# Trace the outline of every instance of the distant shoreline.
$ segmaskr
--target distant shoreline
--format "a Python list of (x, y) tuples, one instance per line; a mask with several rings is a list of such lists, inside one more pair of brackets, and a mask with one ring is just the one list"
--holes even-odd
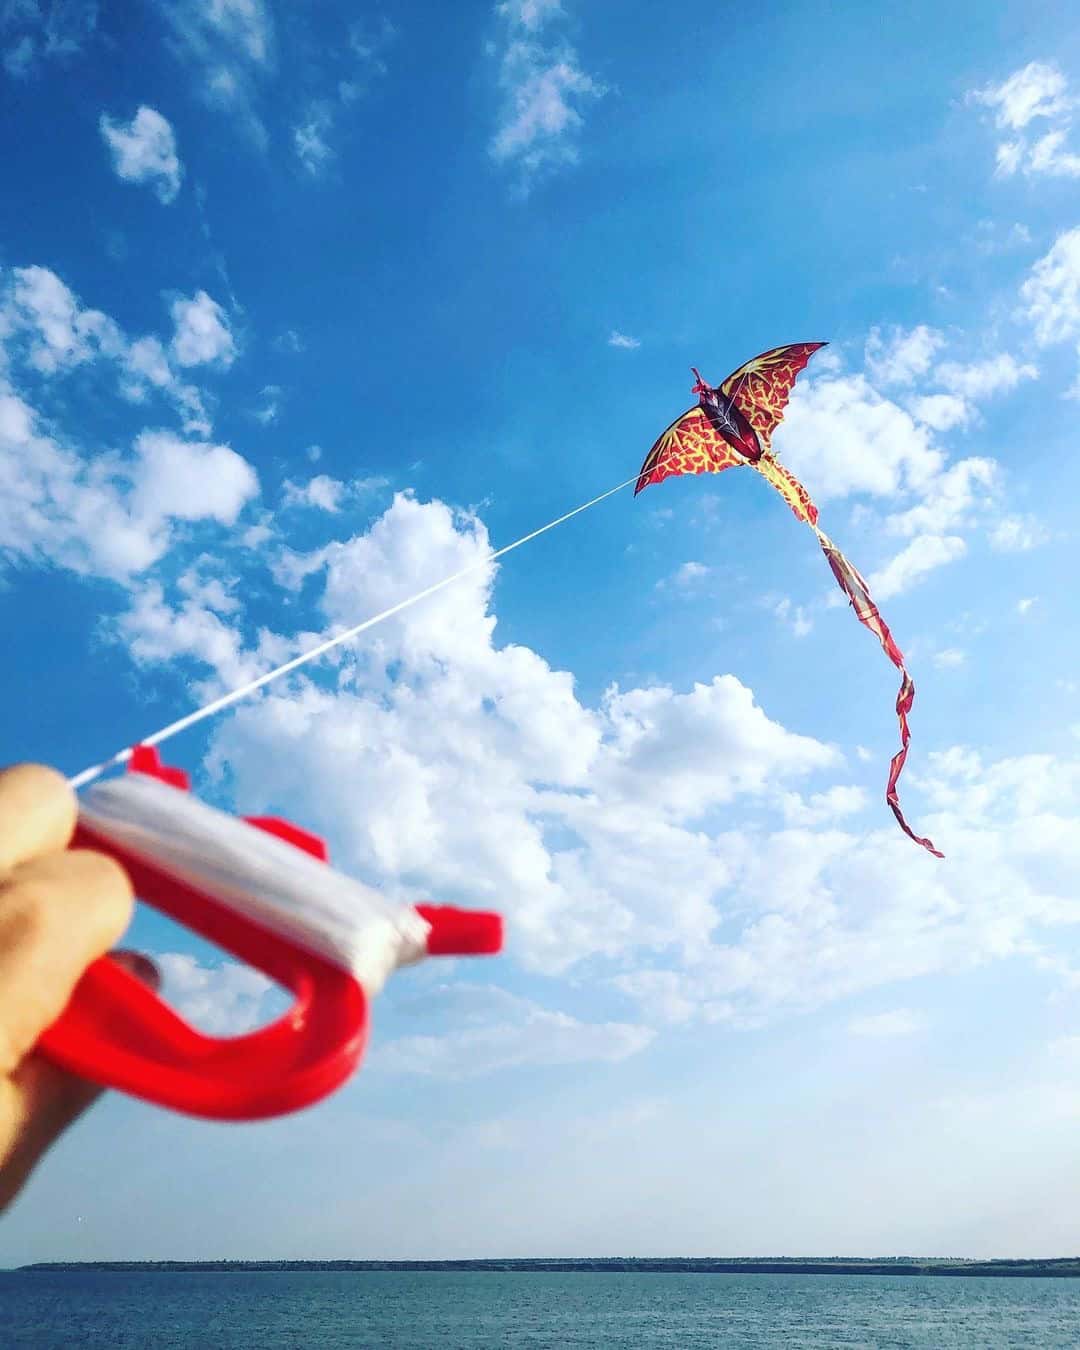
[(1073, 1278), (1080, 1278), (1080, 1256), (1039, 1260), (999, 1260), (973, 1261), (911, 1258), (881, 1259), (836, 1258), (824, 1259), (596, 1258), (566, 1259), (492, 1259), (425, 1261), (330, 1260), (322, 1261), (171, 1261), (39, 1262), (17, 1268), (16, 1273), (82, 1272), (121, 1273), (363, 1272), (532, 1273), (781, 1274)]

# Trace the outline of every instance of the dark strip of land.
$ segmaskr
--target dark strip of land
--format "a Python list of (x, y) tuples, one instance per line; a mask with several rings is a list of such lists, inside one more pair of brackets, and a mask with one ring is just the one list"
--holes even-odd
[(367, 1260), (279, 1261), (137, 1261), (37, 1263), (19, 1268), (25, 1272), (72, 1271), (130, 1273), (223, 1272), (307, 1272), (336, 1271), (580, 1273), (785, 1274), (992, 1277), (1080, 1277), (1080, 1257), (1033, 1260), (1011, 1259), (980, 1261), (908, 1258), (882, 1259), (832, 1258), (824, 1259), (708, 1259), (704, 1258), (486, 1259), (438, 1261)]

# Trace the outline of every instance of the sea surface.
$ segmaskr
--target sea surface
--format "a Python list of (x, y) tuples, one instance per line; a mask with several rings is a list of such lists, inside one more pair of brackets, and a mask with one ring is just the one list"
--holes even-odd
[(1076, 1350), (1080, 1345), (1080, 1279), (861, 1276), (422, 1272), (110, 1273), (74, 1272), (0, 1273), (0, 1342), (5, 1350), (80, 1347), (153, 1347), (157, 1350), (283, 1350), (287, 1347), (488, 1350), (584, 1350), (602, 1346), (614, 1350), (695, 1350), (699, 1347), (782, 1347), (786, 1350), (856, 1347), (881, 1350), (1037, 1347), (1041, 1350)]

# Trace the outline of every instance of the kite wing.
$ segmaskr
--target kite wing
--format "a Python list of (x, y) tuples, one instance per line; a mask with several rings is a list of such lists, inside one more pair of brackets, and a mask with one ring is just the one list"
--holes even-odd
[(715, 473), (746, 462), (713, 427), (704, 410), (698, 405), (684, 413), (663, 432), (649, 452), (642, 466), (635, 489), (635, 496), (650, 484), (662, 482), (666, 477), (685, 474)]
[(768, 452), (771, 434), (780, 421), (796, 379), (814, 353), (827, 343), (792, 343), (771, 349), (757, 356), (733, 372), (720, 386), (722, 392), (731, 399), (748, 420), (757, 434), (763, 451)]

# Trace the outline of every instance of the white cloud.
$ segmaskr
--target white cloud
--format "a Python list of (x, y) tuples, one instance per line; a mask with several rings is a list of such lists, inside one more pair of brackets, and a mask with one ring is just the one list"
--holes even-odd
[(927, 1023), (923, 1015), (908, 1009), (901, 1008), (895, 1010), (855, 1017), (847, 1024), (850, 1034), (861, 1037), (884, 1038), (913, 1035), (926, 1029)]
[(937, 448), (927, 427), (916, 423), (908, 412), (880, 396), (862, 375), (810, 380), (796, 385), (785, 416), (774, 436), (774, 447), (819, 503), (860, 493), (888, 497), (907, 491), (918, 493), (935, 480), (944, 464), (944, 454)]
[(0, 288), (0, 332), (17, 341), (8, 345), (8, 355), (20, 357), (37, 372), (54, 377), (90, 361), (102, 359), (116, 363), (121, 395), (133, 403), (145, 402), (151, 390), (163, 393), (181, 414), (185, 432), (209, 435), (210, 424), (200, 391), (178, 379), (158, 338), (149, 336), (129, 341), (115, 322), (100, 311), (84, 307), (67, 285), (50, 269), (36, 266), (13, 269), (6, 291)]
[(50, 374), (77, 365), (101, 355), (110, 357), (119, 355), (123, 347), (122, 337), (116, 324), (100, 311), (81, 308), (75, 296), (56, 274), (40, 266), (14, 269), (8, 321), (19, 324), (32, 335), (29, 356), (30, 364), (41, 373)]
[(279, 415), (282, 392), (281, 386), (275, 385), (267, 385), (262, 388), (259, 396), (260, 400), (259, 404), (252, 412), (252, 416), (265, 427), (276, 421)]
[(1027, 614), (1038, 601), (1038, 597), (1023, 597), (1017, 603), (1017, 612), (1022, 615)]
[(168, 431), (146, 431), (137, 438), (138, 468), (133, 476), (132, 509), (135, 516), (147, 521), (180, 520), (214, 520), (225, 526), (233, 525), (243, 507), (258, 492), (258, 481), (254, 470), (244, 458), (227, 446), (185, 441)]
[(282, 503), (284, 507), (296, 507), (316, 509), (332, 514), (338, 514), (346, 500), (357, 500), (377, 493), (389, 485), (389, 480), (381, 477), (343, 481), (321, 473), (304, 483), (288, 480), (284, 483), (282, 491)]
[(191, 65), (197, 74), (196, 90), (205, 103), (228, 114), (238, 128), (258, 147), (264, 149), (268, 142), (267, 130), (257, 110), (260, 82), (273, 69), (276, 40), (272, 15), (264, 0), (161, 0), (160, 9), (172, 28), (174, 51)]
[(929, 371), (934, 356), (945, 344), (944, 335), (924, 324), (910, 330), (895, 327), (886, 339), (878, 328), (872, 328), (865, 345), (865, 359), (867, 370), (873, 379), (884, 385), (908, 385)]
[(1011, 553), (1028, 551), (1039, 546), (1047, 541), (1049, 537), (1047, 530), (1034, 517), (1013, 515), (1001, 518), (992, 529), (989, 536), (991, 545), (997, 551)]
[(186, 442), (167, 432), (145, 432), (136, 439), (133, 456), (125, 459), (110, 454), (87, 459), (42, 430), (32, 409), (16, 395), (0, 393), (0, 558), (48, 566), (63, 566), (82, 574), (92, 573), (120, 580), (145, 571), (163, 555), (172, 540), (176, 522), (210, 520), (229, 524), (258, 487), (253, 469), (228, 447)]
[(324, 102), (316, 102), (309, 107), (305, 120), (295, 127), (293, 133), (294, 150), (305, 170), (313, 177), (318, 177), (326, 170), (336, 155), (327, 138), (333, 126), (333, 116), (328, 104)]
[(1038, 369), (1030, 363), (1018, 363), (1011, 354), (1001, 353), (994, 357), (966, 365), (954, 362), (942, 362), (934, 371), (936, 381), (951, 392), (971, 401), (978, 401), (1000, 392), (1013, 390), (1022, 380), (1038, 378)]
[(812, 631), (813, 623), (803, 607), (793, 603), (789, 597), (783, 597), (771, 605), (774, 614), (784, 623), (790, 627), (794, 636), (800, 638), (806, 636)]
[(870, 589), (877, 599), (883, 600), (906, 591), (922, 580), (932, 571), (965, 555), (966, 545), (963, 539), (954, 535), (918, 535), (898, 554), (869, 578)]
[(956, 648), (947, 648), (935, 652), (932, 657), (933, 664), (940, 669), (958, 668), (966, 663), (966, 655), (963, 650)]
[(938, 475), (924, 488), (922, 499), (918, 504), (904, 511), (891, 514), (886, 519), (886, 527), (890, 533), (906, 537), (918, 534), (941, 535), (948, 531), (971, 525), (974, 514), (992, 505), (999, 476), (997, 463), (990, 459), (971, 457), (957, 462)]
[(466, 1078), (514, 1067), (621, 1061), (643, 1050), (656, 1035), (650, 1027), (615, 1022), (588, 1023), (494, 987), (461, 984), (445, 991), (446, 997), (423, 1000), (442, 1025), (451, 1019), (466, 1023), (445, 1034), (401, 1037), (378, 1048), (372, 1057), (371, 1067), (391, 1072), (410, 1073), (446, 1079)]
[(225, 310), (204, 291), (200, 290), (191, 299), (179, 298), (173, 304), (171, 309), (175, 330), (171, 345), (171, 354), (178, 364), (185, 367), (212, 363), (227, 367), (234, 361), (236, 354), (235, 340)]
[(326, 475), (317, 475), (304, 484), (298, 484), (290, 480), (283, 485), (283, 505), (288, 506), (306, 506), (332, 513), (340, 511), (342, 498), (346, 490), (346, 483)]
[(541, 0), (515, 0), (498, 6), (496, 11), (506, 26), (499, 54), (499, 84), (504, 101), (497, 131), (490, 143), (490, 152), (496, 163), (517, 165), (523, 191), (539, 173), (574, 163), (578, 157), (577, 136), (584, 123), (580, 108), (607, 90), (581, 67), (577, 52), (566, 42), (543, 42), (538, 35), (549, 19), (561, 13), (561, 7)]
[(822, 792), (813, 794), (805, 799), (797, 793), (783, 793), (780, 798), (780, 804), (786, 824), (793, 827), (806, 828), (832, 824), (847, 817), (860, 813), (868, 805), (868, 796), (865, 789), (857, 785), (837, 785)]
[(617, 330), (613, 330), (608, 340), (608, 345), (617, 348), (627, 350), (633, 350), (638, 349), (641, 345), (639, 340), (631, 336), (624, 334)]
[(682, 564), (675, 572), (670, 579), (671, 583), (680, 588), (688, 588), (705, 579), (710, 573), (711, 569), (705, 564), (695, 561), (689, 561)]
[(1074, 227), (1058, 236), (1048, 253), (1034, 264), (1028, 277), (1021, 287), (1020, 294), (1024, 307), (1022, 313), (1033, 325), (1037, 342), (1044, 346), (1080, 336), (1080, 227)]
[(520, 26), (530, 32), (538, 32), (548, 20), (563, 13), (560, 0), (504, 0), (497, 7), (497, 12), (504, 17), (512, 24)]
[[(990, 85), (969, 94), (969, 100), (993, 109), (995, 125), (1009, 137), (997, 146), (996, 159), (998, 176), (1007, 177), (1021, 171), (1030, 175), (1042, 174), (1069, 177), (1080, 176), (1080, 156), (1069, 149), (1066, 143), (1076, 102), (1068, 93), (1066, 79), (1056, 65), (1033, 61), (1016, 71), (999, 85)], [(1034, 140), (1027, 129), (1035, 120), (1047, 127)]]
[(994, 109), (996, 122), (999, 127), (1022, 131), (1034, 118), (1046, 118), (1060, 115), (1072, 106), (1066, 94), (1067, 85), (1064, 77), (1055, 65), (1033, 62), (1016, 71), (998, 86), (990, 85), (970, 97)]
[(172, 202), (179, 192), (183, 172), (177, 153), (175, 137), (172, 126), (159, 112), (143, 104), (130, 123), (115, 122), (105, 114), (101, 116), (99, 124), (102, 135), (112, 154), (113, 166), (119, 178), (136, 183), (150, 182), (163, 205)]
[(214, 1036), (237, 1036), (253, 1030), (268, 1020), (274, 1011), (274, 994), (278, 994), (276, 1002), (281, 1002), (280, 993), (265, 975), (245, 965), (227, 960), (218, 966), (204, 965), (192, 956), (177, 952), (164, 952), (152, 957), (162, 973), (162, 996), (183, 1016), (201, 1031)]
[(955, 427), (965, 425), (971, 418), (972, 413), (965, 399), (952, 394), (935, 394), (912, 399), (909, 405), (910, 410), (917, 420), (937, 431), (947, 431)]

